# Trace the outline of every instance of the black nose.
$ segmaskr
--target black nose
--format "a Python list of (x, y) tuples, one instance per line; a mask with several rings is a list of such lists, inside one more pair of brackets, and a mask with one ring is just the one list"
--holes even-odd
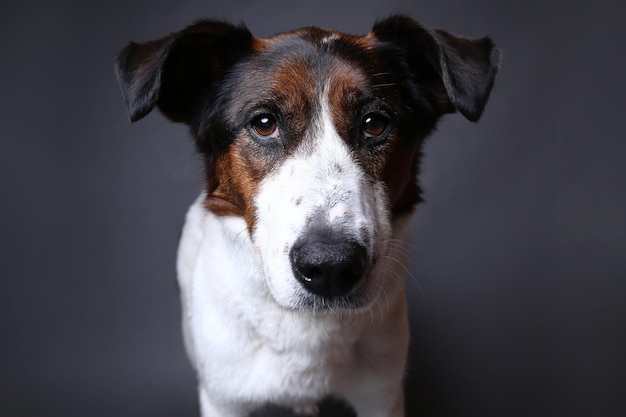
[(290, 252), (290, 257), (293, 273), (306, 289), (312, 293), (327, 298), (337, 297), (348, 294), (355, 286), (365, 271), (367, 255), (365, 247), (354, 241), (341, 236), (333, 236), (329, 233), (308, 233), (296, 241)]

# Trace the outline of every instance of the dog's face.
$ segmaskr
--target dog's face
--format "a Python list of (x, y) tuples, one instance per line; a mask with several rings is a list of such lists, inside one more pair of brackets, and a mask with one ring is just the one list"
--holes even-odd
[(206, 209), (220, 216), (238, 216), (245, 220), (249, 236), (257, 250), (271, 294), (279, 305), (291, 309), (361, 308), (374, 303), (385, 279), (394, 279), (384, 270), (394, 219), (411, 213), (421, 197), (417, 181), (421, 144), (443, 113), (458, 110), (470, 120), (477, 120), (482, 113), (495, 76), (500, 55), (488, 39), (470, 40), (459, 38), (442, 31), (428, 31), (409, 18), (395, 17), (377, 23), (368, 35), (359, 37), (310, 27), (264, 39), (254, 38), (246, 29), (216, 22), (202, 22), (155, 42), (129, 45), (118, 57), (118, 74), (133, 122), (142, 117), (157, 105), (166, 116), (189, 125), (206, 165)]

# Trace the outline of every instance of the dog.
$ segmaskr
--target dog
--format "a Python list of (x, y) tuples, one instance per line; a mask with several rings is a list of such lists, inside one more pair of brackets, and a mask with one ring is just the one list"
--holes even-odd
[(319, 400), (332, 395), (349, 403), (360, 417), (398, 417), (404, 415), (403, 383), (409, 340), (404, 277), (411, 220), (422, 195), (418, 179), (423, 142), (445, 113), (458, 112), (472, 122), (481, 118), (498, 70), (501, 54), (489, 37), (468, 40), (445, 31), (428, 29), (409, 17), (397, 14), (376, 22), (366, 36), (354, 36), (311, 26), (265, 38), (255, 38), (247, 28), (220, 21), (201, 21), (153, 42), (131, 43), (116, 56), (116, 72), (132, 123), (157, 107), (169, 120), (187, 124), (204, 164), (205, 186), (187, 214), (180, 241), (177, 264), (185, 348), (197, 374), (202, 417), (241, 417), (269, 403), (292, 408), (302, 415), (316, 415)]

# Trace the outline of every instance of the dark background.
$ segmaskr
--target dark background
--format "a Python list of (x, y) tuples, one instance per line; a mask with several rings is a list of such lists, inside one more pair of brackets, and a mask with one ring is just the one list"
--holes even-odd
[(260, 36), (311, 24), (362, 34), (368, 31), (375, 19), (397, 11), (405, 12), (428, 25), (475, 37), (490, 34), (504, 51), (503, 65), (484, 118), (475, 125), (457, 115), (447, 116), (427, 144), (422, 180), (428, 201), (420, 207), (415, 227), (409, 282), (413, 341), (408, 389), (410, 416), (626, 416), (626, 141), (624, 127), (626, 14), (624, 1), (352, 1), (316, 1), (304, 4), (291, 1), (99, 1), (3, 1), (0, 7), (0, 416), (128, 416), (185, 417), (197, 415), (195, 379), (182, 349), (174, 267), (178, 235), (186, 209), (200, 189), (201, 168), (183, 126), (169, 124), (157, 113), (130, 126), (113, 72), (113, 55), (130, 40), (149, 40), (179, 29), (200, 17), (220, 17), (246, 24)]

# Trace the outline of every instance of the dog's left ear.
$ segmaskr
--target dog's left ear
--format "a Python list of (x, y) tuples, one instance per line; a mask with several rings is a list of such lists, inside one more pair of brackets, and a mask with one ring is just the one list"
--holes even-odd
[(117, 55), (115, 65), (117, 76), (127, 107), (131, 122), (144, 118), (156, 105), (163, 114), (173, 121), (190, 124), (205, 102), (214, 99), (216, 87), (234, 63), (251, 51), (253, 42), (253, 35), (245, 28), (218, 21), (201, 21), (182, 30), (157, 40), (143, 43), (132, 42)]
[(392, 43), (400, 47), (410, 70), (420, 83), (434, 79), (435, 85), (429, 86), (434, 94), (438, 110), (443, 113), (457, 110), (471, 121), (477, 121), (482, 115), (493, 85), (501, 61), (501, 53), (493, 44), (490, 38), (472, 39), (459, 37), (442, 30), (428, 30), (412, 19), (404, 16), (393, 16), (376, 23), (371, 32), (380, 41)]

